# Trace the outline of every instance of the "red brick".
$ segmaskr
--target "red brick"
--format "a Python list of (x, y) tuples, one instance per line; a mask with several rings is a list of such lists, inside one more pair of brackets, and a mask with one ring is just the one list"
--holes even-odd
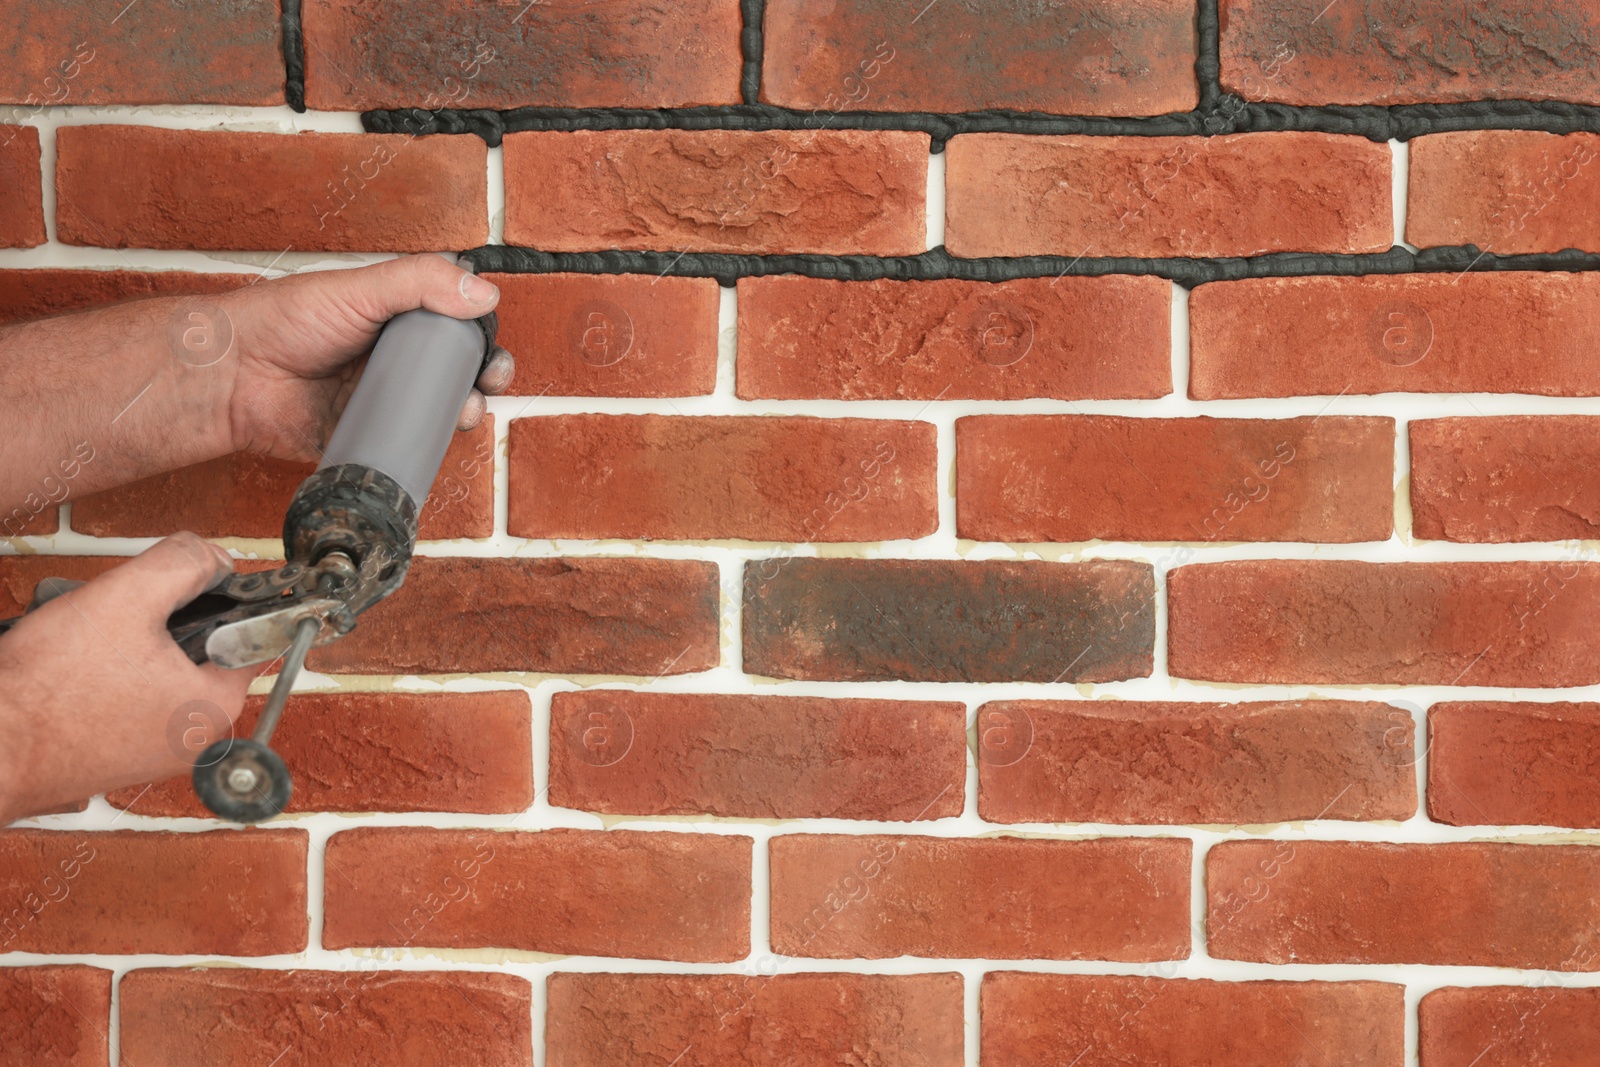
[(36, 247), (46, 241), (42, 194), (41, 150), (38, 132), (36, 128), (0, 125), (0, 247)]
[(678, 1067), (786, 1064), (870, 1064), (874, 1067), (961, 1067), (963, 1060), (963, 988), (958, 974), (889, 975), (831, 974), (745, 975), (596, 974), (555, 972), (547, 979), (548, 999), (545, 1033), (548, 1067), (611, 1067), (615, 1064), (676, 1061)]
[[(531, 748), (531, 711), (527, 695), (520, 692), (425, 693), (297, 693), (271, 742), (294, 774), (294, 793), (287, 812), (337, 811), (342, 812), (393, 811), (509, 813), (524, 811), (534, 800)], [(133, 786), (107, 793), (109, 803), (139, 815), (211, 818), (195, 796), (189, 775), (150, 786)], [(265, 696), (251, 697), (233, 735), (249, 737)]]
[(1600, 604), (1600, 565), (1550, 562), (1372, 563), (1353, 561), (1275, 560), (1230, 562), (1182, 567), (1169, 573), (1169, 670), (1174, 677), (1240, 683), (1401, 684), (1555, 687), (1600, 683), (1600, 652), (1594, 647), (1592, 619)]
[(0, 1067), (108, 1067), (112, 971), (69, 964), (0, 968)]
[(1600, 764), (1600, 703), (1440, 702), (1429, 709), (1428, 810), (1434, 820), (1453, 825), (1546, 825), (1589, 828), (1600, 827), (1600, 800), (1593, 787)]
[(530, 538), (707, 540), (716, 539), (811, 542), (881, 541), (926, 536), (938, 528), (936, 426), (928, 422), (806, 417), (748, 417), (575, 414), (513, 420), (509, 437), (509, 534)]
[(491, 273), (484, 275), (502, 289), (497, 311), (500, 343), (516, 354), (516, 375), (507, 393), (528, 396), (678, 397), (710, 394), (715, 386), (718, 350), (719, 287), (713, 279), (635, 275), (549, 274), (529, 275)]
[(1277, 132), (1207, 137), (1077, 136), (1051, 137), (1015, 134), (967, 134), (952, 138), (947, 151), (947, 247), (953, 255), (965, 257), (1041, 255), (1167, 257), (1228, 257), (1287, 251), (1345, 253), (1386, 251), (1393, 242), (1390, 149), (1361, 137), (1304, 132)]
[(1027, 542), (1136, 541), (1267, 541), (1346, 542), (1387, 540), (1393, 531), (1394, 422), (1390, 418), (1322, 416), (1285, 419), (1137, 418), (1080, 415), (970, 416), (956, 421), (957, 536), (982, 541)]
[(487, 148), (480, 138), (465, 136), (412, 137), (401, 135), (173, 130), (123, 125), (61, 127), (57, 132), (58, 239), (67, 244), (124, 247), (227, 250), (430, 251), (478, 246), (487, 240)]
[(1536, 988), (1505, 986), (1436, 989), (1422, 997), (1419, 1006), (1419, 1050), (1421, 1067), (1450, 1067), (1454, 1064), (1469, 1064), (1475, 1055), (1482, 1060), (1482, 1067), (1494, 1067), (1498, 1064), (1517, 1064), (1523, 1067), (1585, 1067), (1600, 1061), (1600, 988), (1559, 988), (1559, 984), (1542, 983)]
[(1192, 0), (1128, 0), (1096, 5), (1005, 5), (981, 8), (970, 5), (931, 5), (911, 19), (905, 5), (885, 0), (855, 0), (822, 6), (803, 0), (769, 0), (764, 17), (763, 101), (811, 111), (820, 126), (841, 110), (952, 112), (1000, 109), (1080, 115), (1151, 115), (1192, 110), (1197, 105), (1195, 12)]
[(304, 951), (308, 940), (306, 893), (307, 834), (300, 830), (224, 830), (201, 833), (12, 830), (0, 831), (0, 901), (14, 902), (0, 918), (0, 950), (64, 954), (193, 954), (260, 956)]
[(926, 181), (930, 141), (927, 134), (903, 131), (855, 131), (617, 130), (513, 133), (505, 137), (506, 243), (554, 251), (617, 249), (903, 255), (926, 249)]
[(1279, 964), (1380, 963), (1510, 967), (1568, 971), (1600, 969), (1593, 938), (1600, 927), (1600, 905), (1592, 891), (1600, 872), (1600, 852), (1586, 847), (1497, 844), (1397, 844), (1303, 841), (1226, 841), (1213, 846), (1207, 857), (1208, 951), (1213, 957)]
[(1191, 843), (1186, 839), (1043, 840), (1002, 837), (963, 839), (870, 835), (782, 835), (771, 839), (771, 938), (774, 951), (787, 957), (888, 959), (902, 955), (949, 958), (1151, 961), (1187, 958), (1190, 950), (1189, 901)]
[(741, 21), (738, 0), (681, 0), (599, 5), (562, 0), (489, 6), (467, 0), (403, 0), (376, 5), (360, 0), (306, 0), (302, 14), (306, 37), (306, 90), (308, 107), (319, 110), (355, 111), (379, 108), (512, 108), (522, 106), (581, 108), (614, 107), (657, 108), (740, 103)]
[(1415, 537), (1466, 542), (1549, 541), (1592, 538), (1600, 518), (1600, 417), (1556, 416), (1511, 416), (1412, 420), (1409, 425), (1412, 466), (1410, 493)]
[(739, 280), (737, 395), (745, 399), (1149, 399), (1172, 392), (1170, 350), (1171, 284), (1160, 278), (1127, 276), (1039, 278), (997, 283), (956, 280), (855, 282), (779, 275)]
[(67, 313), (145, 297), (226, 292), (252, 283), (258, 275), (177, 271), (151, 271), (39, 268), (0, 271), (0, 324)]
[(1600, 340), (1600, 275), (1581, 273), (1510, 272), (1349, 277), (1265, 278), (1201, 285), (1190, 294), (1191, 398), (1200, 399), (1421, 392), (1493, 392), (1575, 396), (1600, 395), (1600, 370), (1590, 356)]
[(1333, 701), (1218, 703), (1079, 700), (1071, 701), (1002, 701), (983, 704), (977, 715), (979, 810), (984, 821), (1156, 824), (1259, 824), (1317, 819), (1408, 819), (1417, 811), (1411, 714), (1386, 703)]
[[(315, 469), (315, 464), (286, 461), (251, 453), (238, 453), (134, 482), (74, 502), (71, 521), (74, 531), (108, 537), (160, 537), (177, 530), (189, 530), (206, 537), (281, 539), (284, 515), (300, 483)], [(494, 456), (493, 415), (486, 415), (477, 428), (454, 435), (433, 489), (419, 516), (419, 536), (423, 541), (493, 536)]]
[(655, 815), (703, 814), (754, 819), (833, 818), (907, 821), (952, 817), (962, 813), (966, 759), (965, 707), (962, 703), (801, 697), (676, 694), (614, 690), (559, 692), (552, 699), (550, 738), (550, 801), (557, 806), (614, 814)]
[(741, 836), (665, 832), (556, 830), (529, 833), (389, 827), (356, 829), (335, 834), (328, 843), (323, 944), (326, 948), (377, 947), (499, 948), (562, 954), (725, 962), (742, 959), (749, 953), (752, 839)]
[(1480, 0), (1470, 5), (1418, 4), (1400, 0), (1373, 0), (1329, 4), (1324, 0), (1222, 0), (1221, 69), (1223, 87), (1248, 99), (1309, 106), (1330, 104), (1379, 105), (1475, 101), (1489, 99), (1549, 99), (1600, 104), (1596, 63), (1600, 61), (1600, 19), (1590, 5), (1574, 0), (1532, 5), (1513, 0)]
[[(1410, 144), (1406, 241), (1420, 247), (1468, 244), (1500, 254), (1554, 252), (1569, 248), (1600, 251), (1600, 223), (1590, 208), (1600, 194), (1600, 133), (1579, 133), (1562, 136), (1538, 131), (1484, 130), (1445, 133), (1415, 138)], [(1594, 63), (1587, 63), (1589, 78), (1594, 79)]]
[(27, 495), (17, 506), (7, 513), (0, 514), (0, 538), (8, 538), (28, 536), (47, 536), (57, 533), (60, 528), (59, 516), (60, 510), (59, 504), (50, 502), (44, 494), (36, 492)]
[(1316, 1062), (1344, 1067), (1399, 1067), (1405, 1058), (1405, 987), (1377, 982), (1166, 980), (1150, 976), (1037, 974), (992, 971), (983, 977), (980, 994), (982, 1061), (1018, 1067), (1062, 1067), (1078, 1057), (1087, 1065), (1183, 1063), (1186, 1067), (1302, 1067)]
[(110, 10), (92, 0), (62, 0), (46, 5), (19, 5), (0, 29), (0, 102), (25, 105), (4, 110), (5, 117), (22, 120), (51, 105), (160, 104), (284, 105), (285, 75), (281, 44), (280, 3), (262, 0), (196, 6), (180, 0), (150, 0)]
[(718, 665), (719, 590), (716, 564), (689, 560), (578, 558), (481, 559), (415, 558), (402, 590), (362, 618), (355, 632), (314, 652), (309, 660), (314, 670), (359, 673), (478, 673), (507, 671), (654, 676), (702, 671)]
[(532, 989), (527, 979), (508, 974), (465, 971), (385, 971), (357, 963), (338, 971), (213, 968), (138, 969), (126, 974), (120, 985), (121, 1048), (124, 1064), (170, 1067), (212, 1067), (217, 1064), (272, 1063), (286, 1067), (333, 1063), (358, 1067), (411, 1063), (456, 1063), (469, 1048), (472, 1063), (498, 1067), (532, 1064)]
[(810, 680), (1015, 681), (1102, 681), (1147, 676), (1151, 670), (1154, 638), (1153, 575), (1150, 565), (1113, 560), (1084, 562), (819, 559), (792, 556), (746, 562), (744, 570), (743, 625), (744, 670), (761, 676)]

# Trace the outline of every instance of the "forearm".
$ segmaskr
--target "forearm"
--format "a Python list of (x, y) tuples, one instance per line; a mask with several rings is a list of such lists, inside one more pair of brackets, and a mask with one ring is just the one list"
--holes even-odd
[(7, 453), (0, 474), (0, 536), (13, 535), (20, 520), (62, 501), (224, 454), (232, 449), (227, 410), (238, 359), (216, 346), (219, 338), (226, 340), (227, 324), (215, 322), (219, 304), (186, 298), (159, 298), (0, 329), (0, 426), (5, 427)]

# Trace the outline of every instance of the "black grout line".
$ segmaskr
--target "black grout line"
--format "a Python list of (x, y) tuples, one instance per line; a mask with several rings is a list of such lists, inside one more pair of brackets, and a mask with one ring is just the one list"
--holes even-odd
[(764, 13), (766, 0), (741, 0), (742, 28), (740, 42), (743, 61), (741, 81), (741, 99), (746, 104), (759, 104), (764, 60)]
[(302, 113), (306, 111), (305, 98), (304, 46), (301, 19), (301, 0), (282, 0), (282, 48), (285, 67), (285, 87), (287, 104), (292, 110)]
[(1271, 277), (1339, 276), (1522, 271), (1600, 271), (1600, 254), (1570, 249), (1556, 253), (1509, 255), (1481, 252), (1473, 245), (1430, 248), (1415, 252), (1399, 246), (1377, 254), (1323, 254), (1292, 252), (1214, 259), (1035, 256), (1014, 258), (957, 259), (941, 247), (915, 256), (751, 255), (697, 252), (619, 251), (556, 253), (492, 244), (463, 252), (479, 272), (529, 273), (641, 274), (715, 278), (722, 286), (732, 286), (738, 278), (786, 274), (847, 281), (956, 279), (989, 282), (1060, 276), (1156, 275), (1188, 288), (1210, 282)]

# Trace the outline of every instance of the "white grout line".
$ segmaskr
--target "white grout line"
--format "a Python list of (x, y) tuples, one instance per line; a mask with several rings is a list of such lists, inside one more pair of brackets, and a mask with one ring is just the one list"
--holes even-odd
[(931, 250), (943, 244), (945, 239), (946, 169), (947, 152), (930, 155), (928, 168), (926, 198), (927, 226), (926, 247)]

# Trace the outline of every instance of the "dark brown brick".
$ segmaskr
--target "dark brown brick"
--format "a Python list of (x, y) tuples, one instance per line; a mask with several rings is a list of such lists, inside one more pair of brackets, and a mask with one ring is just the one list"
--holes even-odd
[(964, 781), (966, 760), (965, 705), (888, 700), (652, 693), (615, 689), (555, 693), (550, 710), (550, 801), (557, 806), (617, 814), (656, 815), (695, 814), (764, 819), (831, 818), (886, 820), (938, 819), (961, 814), (964, 790), (947, 786)]
[(0, 1067), (107, 1067), (109, 1061), (108, 1040), (113, 971), (82, 965), (42, 965), (0, 968)]
[(678, 1067), (753, 1067), (778, 1063), (869, 1064), (873, 1067), (960, 1067), (963, 1063), (962, 979), (958, 974), (886, 975), (843, 974), (729, 975), (603, 974), (555, 972), (549, 976), (545, 1037), (548, 1067), (605, 1067), (637, 1061), (642, 1053), (665, 1064), (676, 1054)]
[(490, 1067), (515, 1067), (532, 1063), (532, 989), (527, 979), (509, 974), (466, 971), (387, 971), (356, 963), (343, 970), (264, 970), (229, 968), (139, 969), (128, 972), (119, 986), (122, 1063), (130, 1066), (209, 1067), (220, 1064), (340, 1064), (348, 1067), (455, 1062), (470, 1048), (472, 1062)]
[(743, 399), (1149, 399), (1171, 393), (1171, 285), (1161, 278), (1127, 276), (1038, 278), (996, 283), (955, 280), (913, 281), (843, 281), (776, 275), (739, 280), (737, 392)]
[(1394, 422), (1387, 418), (1323, 416), (1286, 419), (1140, 418), (1080, 415), (981, 415), (956, 421), (957, 536), (984, 541), (1023, 542), (1140, 541), (1279, 541), (1342, 542), (1387, 540), (1393, 531)]
[(671, 832), (554, 830), (535, 832), (500, 832), (412, 827), (374, 827), (338, 832), (328, 842), (323, 945), (328, 948), (377, 947), (501, 948), (562, 954), (672, 959), (688, 962), (732, 962), (749, 954), (752, 841), (749, 837)]
[[(273, 736), (272, 745), (294, 773), (294, 791), (287, 812), (413, 811), (507, 813), (524, 811), (534, 800), (531, 746), (531, 708), (523, 692), (427, 693), (297, 693)], [(189, 774), (150, 786), (133, 786), (106, 794), (109, 803), (139, 815), (212, 818), (196, 797)], [(233, 735), (249, 737), (265, 697), (251, 697)], [(203, 717), (195, 722), (194, 755), (203, 749), (207, 732)]]
[(1154, 633), (1154, 577), (1150, 565), (1112, 560), (1084, 562), (818, 559), (793, 556), (746, 562), (743, 583), (743, 643), (745, 671), (770, 677), (846, 681), (897, 679), (920, 681), (1101, 681), (1145, 676), (1151, 671)]
[(1600, 680), (1600, 653), (1592, 639), (1592, 619), (1600, 603), (1600, 564), (1568, 562), (1373, 563), (1337, 560), (1273, 560), (1229, 562), (1181, 567), (1169, 573), (1169, 669), (1174, 676), (1220, 682), (1310, 684), (1413, 684), (1551, 687), (1597, 684)]
[(908, 131), (613, 130), (566, 132), (516, 132), (505, 137), (506, 242), (555, 252), (618, 249), (907, 255), (926, 249), (926, 184), (930, 141), (927, 134)]
[(1561, 135), (1529, 130), (1476, 130), (1427, 135), (1410, 141), (1406, 241), (1421, 247), (1469, 244), (1500, 254), (1555, 252), (1570, 248), (1600, 251), (1600, 222), (1590, 208), (1600, 194), (1600, 134), (1580, 133)]
[(1580, 0), (1528, 4), (1513, 0), (1476, 0), (1470, 5), (1420, 3), (1398, 0), (1222, 0), (1221, 69), (1223, 88), (1247, 99), (1299, 105), (1443, 103), (1491, 99), (1552, 100), (1600, 103), (1600, 14)]
[(714, 390), (717, 365), (719, 288), (713, 279), (635, 275), (551, 274), (529, 275), (488, 273), (484, 276), (500, 287), (499, 342), (516, 355), (516, 374), (508, 392), (515, 395), (663, 397), (706, 395)]
[(928, 422), (837, 418), (572, 414), (513, 420), (507, 445), (510, 469), (508, 533), (536, 539), (737, 539), (803, 542), (882, 541), (926, 536), (938, 528), (936, 426)]
[(984, 704), (977, 713), (979, 810), (983, 820), (1001, 823), (1038, 822), (1160, 824), (1254, 824), (1318, 819), (1409, 819), (1417, 810), (1411, 714), (1390, 704), (1329, 701), (1229, 704), (1100, 700), (1096, 701), (1001, 701)]
[(1600, 971), (1600, 904), (1592, 890), (1600, 876), (1600, 851), (1587, 847), (1475, 843), (1445, 844), (1286, 841), (1226, 841), (1213, 846), (1207, 857), (1207, 944), (1212, 957), (1278, 964), (1412, 964), (1509, 967), (1564, 971)]
[(1186, 839), (1041, 840), (1004, 837), (978, 839), (790, 834), (771, 839), (771, 938), (774, 951), (785, 956), (839, 959), (910, 957), (1147, 961), (1186, 959), (1190, 951), (1189, 898), (1191, 843)]
[(1393, 240), (1390, 149), (1360, 137), (1288, 131), (1203, 137), (1075, 136), (986, 133), (956, 135), (947, 148), (947, 246), (952, 255), (965, 257), (1045, 255), (1163, 257), (1230, 257), (1286, 251), (1350, 253), (1387, 251)]
[(928, 4), (920, 13), (892, 0), (854, 0), (822, 6), (808, 0), (769, 0), (765, 8), (762, 101), (812, 111), (811, 121), (821, 127), (840, 111), (953, 112), (998, 109), (1080, 115), (1152, 115), (1190, 110), (1197, 105), (1195, 16), (1192, 0), (1124, 0), (1099, 4), (1003, 5)]
[(1348, 1067), (1400, 1067), (1405, 1053), (1405, 987), (1376, 982), (1167, 980), (1150, 976), (1040, 974), (1002, 971), (984, 975), (980, 994), (982, 1063), (1025, 1067), (1064, 1067), (1076, 1057), (1085, 1065), (1182, 1064), (1191, 1067), (1297, 1067), (1318, 1063)]
[(1589, 828), (1600, 827), (1600, 799), (1593, 786), (1600, 769), (1600, 703), (1440, 702), (1429, 709), (1428, 810), (1433, 820), (1454, 825), (1512, 825), (1531, 824)]
[(1580, 273), (1509, 272), (1348, 277), (1261, 278), (1197, 286), (1190, 296), (1191, 398), (1200, 399), (1421, 392), (1490, 392), (1577, 396), (1600, 395), (1600, 372), (1589, 354), (1600, 341), (1600, 275)]
[(1502, 986), (1437, 989), (1423, 996), (1418, 1007), (1420, 1067), (1450, 1067), (1480, 1058), (1480, 1067), (1492, 1067), (1499, 1063), (1533, 1067), (1583, 1067), (1600, 1061), (1600, 988), (1562, 988), (1559, 983), (1540, 982), (1537, 988)]

